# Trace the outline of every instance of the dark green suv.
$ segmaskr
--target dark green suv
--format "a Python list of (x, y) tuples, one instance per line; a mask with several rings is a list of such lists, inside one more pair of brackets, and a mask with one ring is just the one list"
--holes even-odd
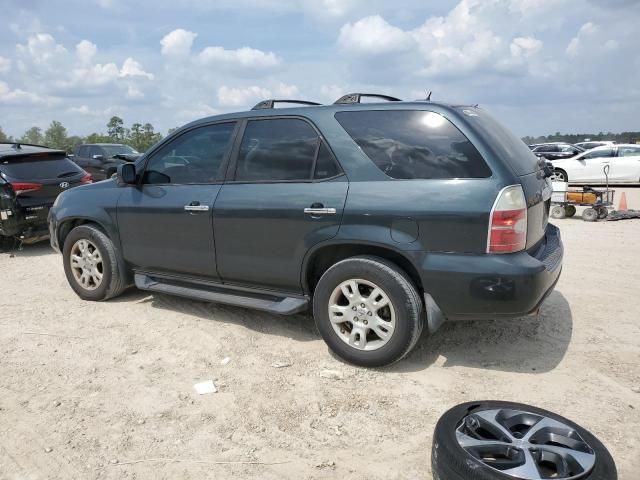
[(424, 101), (404, 102), (383, 95), (383, 103), (360, 103), (365, 94), (349, 94), (331, 105), (308, 105), (274, 109), (275, 100), (262, 102), (251, 111), (209, 117), (186, 125), (149, 150), (133, 164), (122, 164), (115, 178), (61, 194), (49, 215), (52, 246), (61, 251), (69, 284), (83, 300), (105, 300), (120, 294), (130, 283), (141, 289), (289, 314), (312, 309), (318, 329), (330, 348), (345, 360), (358, 365), (381, 366), (399, 360), (414, 347), (425, 324), (431, 333), (444, 321), (519, 316), (535, 313), (560, 276), (563, 250), (558, 229), (547, 223), (551, 191), (544, 163), (539, 162), (526, 145), (479, 108)]

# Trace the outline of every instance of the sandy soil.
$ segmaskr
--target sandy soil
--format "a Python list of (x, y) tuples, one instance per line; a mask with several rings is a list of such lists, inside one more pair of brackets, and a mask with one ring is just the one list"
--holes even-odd
[[(308, 316), (279, 317), (252, 311), (133, 291), (105, 304), (83, 302), (68, 288), (59, 256), (42, 243), (0, 258), (0, 479), (80, 478), (139, 479), (257, 478), (262, 479), (431, 479), (430, 452), (434, 424), (444, 411), (458, 402), (479, 399), (500, 399), (527, 402), (569, 416), (599, 436), (612, 452), (622, 480), (637, 480), (640, 461), (640, 220), (588, 224), (577, 218), (555, 221), (561, 227), (566, 249), (564, 271), (557, 288), (544, 305), (538, 318), (446, 324), (434, 337), (422, 339), (412, 356), (390, 368), (375, 371), (349, 367), (331, 356)], [(220, 392), (199, 397), (192, 385), (213, 378)], [(640, 190), (632, 190), (630, 207), (640, 208)]]

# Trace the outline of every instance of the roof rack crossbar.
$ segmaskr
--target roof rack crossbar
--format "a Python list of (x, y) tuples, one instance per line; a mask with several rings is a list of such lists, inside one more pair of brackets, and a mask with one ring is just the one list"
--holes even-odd
[(370, 98), (377, 98), (393, 102), (402, 100), (398, 98), (386, 95), (380, 94), (358, 93), (351, 93), (341, 97), (333, 103), (336, 104), (348, 104), (361, 103), (361, 98), (365, 97)]
[(315, 106), (321, 105), (320, 103), (309, 101), (302, 100), (284, 99), (269, 99), (260, 102), (254, 106), (251, 110), (270, 109), (274, 108), (276, 103), (288, 103)]

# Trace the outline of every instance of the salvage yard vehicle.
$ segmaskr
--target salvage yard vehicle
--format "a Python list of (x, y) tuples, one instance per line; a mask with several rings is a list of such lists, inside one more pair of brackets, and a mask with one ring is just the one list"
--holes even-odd
[(91, 174), (95, 181), (103, 180), (112, 176), (116, 171), (118, 166), (128, 162), (135, 161), (141, 154), (130, 146), (123, 144), (83, 144), (76, 147), (72, 158), (74, 162)]
[(65, 152), (41, 146), (15, 143), (0, 143), (0, 244), (8, 245), (17, 240), (28, 243), (43, 239), (48, 235), (47, 218), (49, 209), (60, 192), (92, 181), (91, 176), (67, 158)]
[[(567, 159), (559, 160), (551, 160), (554, 169), (553, 180), (557, 181), (575, 183), (640, 183), (640, 145), (632, 144), (616, 144), (597, 147)], [(609, 165), (608, 179), (604, 174), (603, 167)]]
[[(416, 344), (424, 325), (433, 333), (443, 321), (522, 316), (536, 312), (559, 278), (564, 253), (558, 228), (548, 223), (551, 188), (544, 162), (539, 161), (521, 141), (480, 108), (427, 101), (405, 102), (384, 95), (348, 94), (329, 106), (302, 101), (266, 100), (250, 111), (209, 117), (188, 124), (161, 141), (135, 162), (121, 165), (115, 178), (63, 193), (52, 208), (49, 219), (52, 246), (61, 253), (69, 285), (82, 299), (100, 301), (115, 297), (133, 282), (139, 289), (287, 314), (312, 310), (319, 331), (331, 350), (350, 363), (372, 367), (387, 365), (406, 356)], [(294, 108), (274, 108), (278, 102), (303, 104)], [(386, 102), (360, 103), (368, 95)]]
[(582, 148), (568, 143), (558, 142), (554, 142), (550, 143), (528, 145), (531, 150), (537, 157), (549, 160), (556, 160), (574, 157), (584, 151)]

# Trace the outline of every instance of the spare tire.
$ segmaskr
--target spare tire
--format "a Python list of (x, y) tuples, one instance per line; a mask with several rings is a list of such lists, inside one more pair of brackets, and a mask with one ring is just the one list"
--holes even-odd
[(450, 409), (439, 419), (434, 432), (431, 463), (434, 480), (541, 480), (545, 479), (566, 480), (617, 480), (617, 474), (614, 461), (604, 445), (592, 434), (573, 422), (559, 415), (539, 408), (517, 403), (498, 401), (478, 401), (461, 404)]

